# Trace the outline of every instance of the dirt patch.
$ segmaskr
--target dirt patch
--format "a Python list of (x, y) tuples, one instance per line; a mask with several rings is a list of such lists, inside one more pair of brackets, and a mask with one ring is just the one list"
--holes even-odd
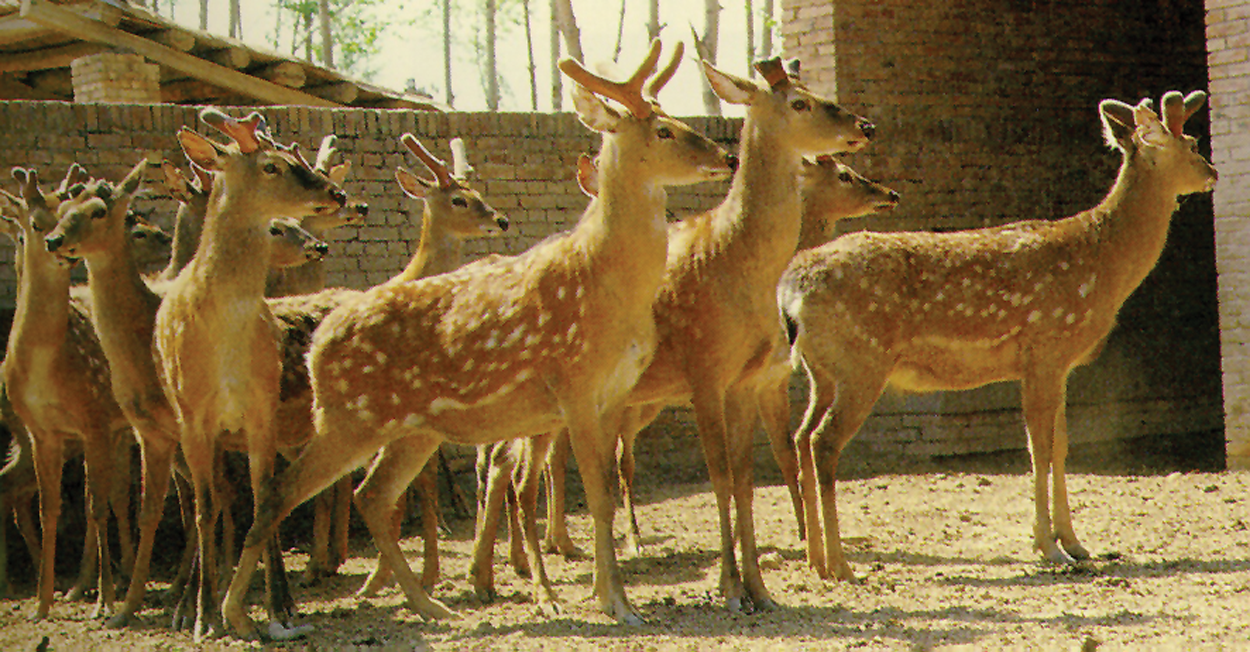
[[(644, 555), (622, 561), (628, 595), (648, 620), (642, 627), (620, 627), (598, 612), (590, 600), (592, 562), (547, 556), (548, 570), (566, 609), (559, 618), (539, 617), (528, 600), (528, 582), (504, 567), (495, 573), (501, 599), (486, 605), (475, 599), (466, 576), (471, 552), (471, 519), (452, 519), (452, 533), (442, 541), (445, 577), (435, 593), (463, 615), (458, 621), (422, 622), (405, 609), (396, 588), (368, 600), (353, 597), (372, 565), (368, 535), (354, 537), (353, 556), (336, 578), (297, 594), (304, 620), (317, 628), (307, 639), (271, 647), (286, 650), (514, 649), (547, 650), (591, 647), (612, 650), (723, 649), (1075, 649), (1097, 643), (1101, 649), (1221, 649), (1242, 646), (1250, 639), (1250, 486), (1250, 474), (1212, 471), (1223, 463), (1217, 448), (1203, 444), (1177, 459), (1177, 441), (1159, 440), (1075, 450), (1069, 482), (1077, 531), (1097, 559), (1072, 568), (1049, 567), (1031, 550), (1032, 494), (1024, 452), (918, 462), (891, 469), (885, 461), (849, 465), (839, 489), (843, 531), (858, 584), (821, 582), (807, 569), (786, 493), (762, 462), (756, 501), (756, 525), (763, 553), (779, 563), (763, 575), (782, 610), (744, 615), (725, 611), (716, 592), (719, 571), (714, 500), (696, 465), (676, 474), (657, 461), (639, 484)], [(110, 632), (88, 617), (90, 605), (57, 601), (50, 621), (32, 624), (33, 585), (17, 584), (14, 599), (0, 601), (0, 650), (32, 650), (47, 635), (52, 650), (158, 650), (191, 648), (190, 636), (166, 629), (169, 568), (163, 567), (136, 629)], [(573, 482), (571, 533), (582, 549), (591, 550), (591, 529)], [(664, 438), (640, 445), (640, 461), (663, 460)], [(210, 650), (256, 649), (262, 646), (223, 638), (202, 646)], [(403, 541), (411, 559), (418, 559), (419, 539)], [(290, 567), (300, 570), (307, 557), (295, 552)], [(497, 547), (500, 565), (508, 544)]]

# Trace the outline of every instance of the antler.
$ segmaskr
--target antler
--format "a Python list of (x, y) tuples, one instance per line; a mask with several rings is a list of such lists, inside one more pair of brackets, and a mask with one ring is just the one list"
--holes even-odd
[(1194, 91), (1182, 99), (1181, 93), (1177, 91), (1171, 91), (1164, 95), (1162, 102), (1165, 123), (1169, 131), (1176, 137), (1182, 136), (1184, 124), (1190, 117), (1200, 109), (1207, 97), (1206, 93), (1202, 91)]
[(661, 45), (658, 39), (652, 41), (648, 55), (640, 66), (626, 82), (611, 81), (587, 71), (577, 60), (567, 58), (560, 61), (558, 65), (561, 71), (589, 91), (618, 102), (624, 106), (638, 119), (645, 119), (655, 111), (652, 105), (642, 93), (643, 85), (654, 69), (660, 55)]
[(410, 133), (404, 133), (400, 141), (434, 174), (440, 188), (449, 188), (455, 184), (453, 179), (444, 162), (432, 155), (415, 136)]
[(684, 51), (684, 42), (679, 41), (671, 57), (669, 62), (660, 72), (656, 74), (646, 86), (646, 98), (651, 101), (656, 101), (659, 93), (675, 74), (677, 69), (681, 62)]
[(317, 172), (328, 173), (330, 166), (330, 162), (337, 151), (335, 147), (337, 137), (333, 134), (328, 134), (322, 140), (316, 158), (314, 168)]
[(254, 112), (241, 121), (233, 118), (214, 108), (204, 108), (200, 113), (201, 120), (234, 140), (243, 154), (253, 152), (261, 148), (261, 139), (265, 128), (265, 121), (259, 113)]
[(470, 172), (475, 170), (468, 162), (465, 144), (461, 138), (457, 137), (450, 140), (450, 145), (453, 157), (453, 176), (458, 179), (465, 179)]
[(778, 56), (767, 60), (756, 62), (754, 66), (756, 70), (764, 79), (769, 85), (771, 90), (775, 90), (782, 85), (790, 83), (790, 78), (782, 61)]

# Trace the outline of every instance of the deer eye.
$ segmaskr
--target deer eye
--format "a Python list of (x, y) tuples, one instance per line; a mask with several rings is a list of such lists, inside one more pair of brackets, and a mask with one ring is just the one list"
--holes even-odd
[(460, 208), (464, 208), (468, 206), (468, 202), (465, 198), (458, 196), (452, 198), (451, 202), (453, 206)]
[(668, 126), (663, 126), (658, 128), (656, 133), (658, 138), (663, 139), (670, 139), (674, 138), (673, 132)]
[(278, 237), (283, 234), (282, 228), (276, 225), (271, 225), (269, 231), (272, 236)]
[(132, 234), (132, 238), (139, 240), (146, 239), (148, 234), (143, 231), (137, 231)]
[(809, 102), (804, 99), (797, 99), (792, 102), (791, 107), (796, 111), (807, 111), (810, 107)]
[(852, 181), (851, 175), (847, 172), (844, 171), (839, 173), (838, 177), (840, 181), (844, 183), (848, 183)]
[(264, 173), (272, 175), (277, 174), (279, 170), (277, 165), (271, 162), (265, 164), (262, 168)]

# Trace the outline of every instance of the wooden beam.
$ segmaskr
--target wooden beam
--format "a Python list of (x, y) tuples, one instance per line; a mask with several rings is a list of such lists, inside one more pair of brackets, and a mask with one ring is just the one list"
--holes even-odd
[(186, 103), (202, 103), (219, 101), (223, 98), (234, 94), (232, 92), (202, 81), (194, 79), (185, 79), (178, 81), (161, 85), (161, 97), (163, 103), (181, 104)]
[(0, 75), (0, 99), (7, 100), (39, 100), (43, 101), (52, 100), (63, 101), (66, 97), (44, 90), (38, 89), (18, 81), (7, 75)]
[(172, 29), (166, 29), (157, 31), (145, 36), (174, 50), (182, 52), (190, 52), (196, 45), (196, 40), (193, 34), (180, 30)]
[(340, 82), (305, 88), (306, 91), (319, 97), (344, 105), (348, 105), (356, 101), (360, 94), (360, 90), (358, 86), (354, 84), (345, 82)]
[(0, 59), (0, 73), (13, 72), (23, 72), (68, 67), (73, 60), (85, 56), (98, 53), (108, 48), (95, 43), (75, 43), (70, 45), (15, 54), (8, 54)]
[(23, 19), (17, 14), (9, 14), (0, 19), (0, 45), (8, 45), (33, 39), (47, 32), (48, 28), (28, 20)]
[(56, 29), (81, 39), (127, 49), (161, 65), (180, 70), (195, 78), (205, 80), (243, 95), (271, 103), (309, 106), (334, 107), (339, 105), (324, 99), (249, 76), (188, 54), (177, 51), (152, 41), (80, 16), (45, 0), (22, 0), (21, 16), (44, 26)]
[(38, 90), (64, 97), (73, 97), (74, 91), (71, 71), (67, 68), (59, 68), (33, 73), (27, 77), (27, 83)]
[(210, 51), (203, 58), (225, 67), (237, 70), (241, 70), (247, 68), (252, 62), (252, 58), (248, 51), (242, 48), (232, 47), (228, 47)]
[(256, 76), (287, 87), (296, 88), (303, 86), (306, 81), (306, 74), (303, 66), (297, 63), (286, 61), (261, 67), (251, 73)]

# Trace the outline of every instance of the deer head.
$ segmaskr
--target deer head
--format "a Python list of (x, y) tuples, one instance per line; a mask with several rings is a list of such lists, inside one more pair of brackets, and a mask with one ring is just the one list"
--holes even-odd
[(269, 232), (273, 239), (270, 251), (270, 267), (274, 269), (294, 267), (323, 258), (329, 252), (329, 245), (301, 225), (300, 221), (290, 218), (279, 218), (270, 221)]
[[(766, 87), (719, 70), (706, 61), (702, 62), (704, 73), (714, 92), (725, 102), (753, 107), (752, 118), (764, 123), (762, 127), (784, 135), (795, 152), (807, 156), (853, 152), (862, 149), (874, 135), (875, 128), (873, 124), (809, 90), (794, 76), (790, 75), (779, 57), (756, 63), (755, 68), (767, 83)], [(798, 70), (796, 61), (791, 68)]]
[(176, 134), (184, 152), (193, 163), (210, 172), (220, 173), (225, 183), (214, 183), (211, 202), (230, 201), (247, 206), (246, 213), (258, 216), (284, 215), (298, 217), (338, 211), (346, 205), (346, 195), (328, 177), (313, 170), (299, 154), (297, 148), (278, 146), (261, 130), (262, 120), (256, 112), (241, 122), (210, 108), (201, 111), (201, 120), (232, 138), (232, 144), (221, 145), (185, 127)]
[[(509, 221), (486, 202), (479, 192), (467, 186), (462, 179), (452, 173), (442, 161), (432, 155), (416, 137), (407, 132), (400, 138), (405, 147), (419, 159), (434, 176), (433, 180), (421, 178), (400, 165), (396, 170), (396, 179), (406, 196), (425, 201), (425, 229), (438, 228), (446, 234), (460, 238), (497, 234), (508, 229)], [(467, 163), (461, 163), (463, 169), (467, 169)], [(437, 225), (431, 223), (437, 215)]]
[(1171, 91), (1163, 96), (1164, 114), (1162, 118), (1155, 112), (1151, 99), (1143, 99), (1135, 106), (1111, 99), (1102, 100), (1099, 107), (1106, 141), (1111, 148), (1121, 151), (1128, 160), (1143, 158), (1147, 169), (1167, 170), (1167, 174), (1159, 175), (1177, 195), (1211, 191), (1218, 178), (1217, 170), (1199, 153), (1197, 139), (1183, 133), (1184, 123), (1203, 106), (1207, 95), (1201, 91), (1195, 91), (1184, 97), (1178, 91)]

